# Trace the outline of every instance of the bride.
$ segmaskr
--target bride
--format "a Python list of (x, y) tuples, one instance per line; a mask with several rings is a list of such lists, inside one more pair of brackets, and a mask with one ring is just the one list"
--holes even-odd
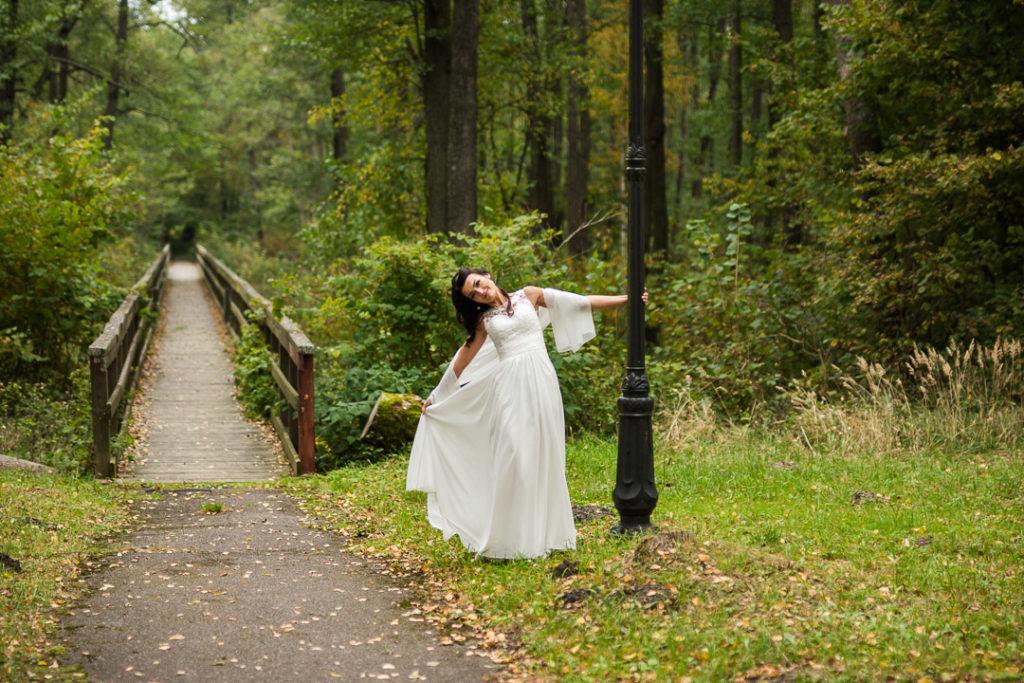
[(407, 489), (427, 492), (427, 518), (447, 539), (456, 534), (468, 550), (490, 558), (528, 558), (544, 556), (551, 550), (575, 548), (576, 534), (565, 474), (565, 426), (558, 380), (547, 353), (542, 329), (551, 322), (557, 351), (575, 351), (595, 335), (591, 309), (621, 306), (627, 302), (627, 296), (578, 295), (555, 289), (528, 286), (508, 294), (483, 270), (461, 267), (452, 279), (451, 296), (458, 321), (466, 328), (467, 340), (454, 356), (440, 382), (425, 403), (414, 440), (407, 475)]

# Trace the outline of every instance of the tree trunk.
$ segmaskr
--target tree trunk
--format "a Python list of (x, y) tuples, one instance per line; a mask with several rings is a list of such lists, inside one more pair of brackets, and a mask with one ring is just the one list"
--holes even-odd
[[(588, 251), (591, 240), (587, 229), (580, 229), (587, 219), (587, 195), (588, 191), (591, 121), (588, 103), (588, 89), (582, 77), (573, 68), (569, 79), (567, 108), (568, 112), (568, 146), (566, 200), (568, 219), (566, 232), (569, 237), (569, 249), (572, 256), (580, 257)], [(567, 0), (566, 19), (578, 65), (586, 64), (587, 27), (586, 20), (586, 0)]]
[[(881, 151), (881, 141), (878, 134), (876, 117), (870, 103), (861, 97), (850, 95), (842, 101), (847, 125), (847, 140), (856, 166), (862, 165), (866, 154)], [(850, 78), (851, 63), (856, 57), (849, 37), (837, 34), (835, 38), (837, 66), (840, 80), (845, 81)], [(831, 0), (834, 6), (844, 6), (849, 4), (850, 0)]]
[(546, 84), (541, 82), (544, 58), (538, 26), (535, 0), (520, 0), (521, 21), (524, 34), (531, 47), (529, 59), (532, 64), (531, 73), (527, 76), (525, 105), (527, 120), (525, 143), (529, 152), (529, 161), (527, 169), (528, 197), (528, 207), (544, 215), (541, 228), (554, 226), (554, 181), (552, 175), (552, 158), (550, 146), (553, 124), (552, 117), (545, 112), (544, 93)]
[(265, 234), (263, 220), (263, 212), (261, 209), (259, 199), (260, 185), (258, 173), (259, 165), (258, 153), (256, 147), (250, 147), (247, 151), (247, 157), (249, 173), (250, 195), (247, 204), (252, 207), (253, 220), (256, 224), (256, 240), (259, 245), (264, 245)]
[(763, 115), (764, 105), (765, 82), (761, 79), (754, 79), (751, 89), (751, 99), (750, 122), (752, 129), (756, 127), (760, 122)]
[[(793, 39), (794, 33), (794, 27), (792, 5), (792, 0), (773, 0), (773, 22), (783, 54), (788, 61), (789, 56), (786, 51)], [(768, 115), (770, 128), (774, 126), (780, 118), (777, 106), (769, 102)], [(770, 92), (775, 92), (776, 88), (770, 84)], [(777, 54), (775, 59), (782, 59)]]
[(45, 47), (46, 59), (43, 73), (41, 77), (48, 86), (48, 102), (53, 103), (63, 103), (67, 96), (70, 68), (70, 55), (69, 42), (70, 36), (80, 16), (82, 9), (80, 4), (68, 13), (67, 5), (62, 9), (55, 37), (48, 38)]
[(740, 41), (742, 17), (740, 0), (734, 0), (731, 15), (731, 22), (729, 56), (729, 87), (730, 121), (729, 152), (730, 162), (733, 167), (737, 167), (742, 163), (743, 143), (743, 104), (742, 81), (742, 46)]
[[(564, 227), (565, 214), (558, 200), (560, 196), (558, 191), (563, 185), (561, 162), (565, 155), (566, 122), (563, 115), (560, 111), (556, 115), (548, 117), (550, 121), (549, 138), (549, 156), (551, 187), (551, 210), (549, 223), (557, 231)], [(549, 87), (553, 98), (556, 102), (560, 99), (562, 92), (562, 82), (557, 78), (552, 80)], [(552, 245), (557, 245), (560, 241), (556, 236)]]
[(663, 69), (662, 24), (664, 9), (664, 0), (644, 0), (645, 27), (644, 46), (645, 75), (644, 98), (644, 112), (646, 133), (647, 161), (644, 183), (645, 199), (644, 204), (649, 246), (650, 250), (668, 253), (668, 223), (666, 197), (666, 170)]
[[(549, 141), (550, 176), (552, 180), (552, 211), (550, 215), (550, 224), (557, 230), (564, 228), (565, 212), (559, 201), (561, 197), (558, 189), (563, 187), (562, 168), (562, 160), (565, 155), (566, 139), (566, 121), (562, 111), (557, 111), (549, 117), (550, 122)], [(546, 51), (547, 55), (558, 55), (564, 40), (564, 9), (566, 0), (546, 0), (546, 20), (545, 43), (548, 47)], [(553, 76), (547, 86), (551, 103), (560, 102), (563, 93), (563, 85), (559, 71), (555, 70)], [(553, 246), (560, 242), (556, 236)]]
[[(716, 99), (722, 68), (722, 39), (726, 26), (724, 18), (719, 18), (713, 27), (709, 27), (708, 44), (708, 83), (707, 106), (712, 107)], [(699, 199), (703, 194), (703, 178), (711, 173), (715, 165), (714, 160), (714, 140), (709, 133), (705, 132), (701, 136), (697, 164), (698, 172), (692, 184), (691, 196)]]
[(681, 222), (682, 218), (680, 214), (686, 178), (686, 167), (689, 160), (687, 150), (689, 143), (689, 110), (698, 106), (700, 93), (699, 78), (699, 49), (696, 32), (692, 32), (689, 36), (681, 30), (678, 35), (677, 41), (680, 55), (686, 55), (694, 76), (690, 92), (681, 109), (679, 123), (680, 141), (678, 155), (678, 164), (675, 193), (674, 210), (676, 220)]
[(424, 0), (424, 66), (421, 78), (424, 112), (426, 147), (425, 177), (426, 183), (427, 231), (433, 233), (444, 232), (448, 227), (448, 137), (450, 122), (451, 31), (451, 9), (450, 0)]
[(119, 111), (119, 103), (122, 86), (122, 79), (127, 40), (129, 7), (128, 0), (120, 0), (118, 7), (118, 20), (115, 38), (115, 54), (111, 65), (110, 74), (107, 86), (107, 100), (104, 114), (107, 118), (105, 125), (107, 131), (104, 141), (104, 147), (109, 150), (112, 146), (115, 122)]
[(781, 42), (785, 45), (791, 42), (794, 36), (794, 28), (792, 4), (792, 0), (773, 0), (773, 23)]
[(479, 33), (479, 0), (455, 0), (451, 26), (452, 65), (451, 70), (449, 148), (448, 201), (449, 229), (454, 232), (470, 233), (477, 216), (477, 76), (478, 41)]
[(697, 167), (698, 171), (692, 185), (691, 194), (694, 199), (701, 198), (703, 194), (703, 178), (712, 172), (714, 165), (714, 140), (710, 135), (705, 134), (701, 136), (700, 145), (697, 162)]
[[(776, 53), (776, 60), (790, 63), (792, 58), (789, 48), (794, 36), (794, 28), (792, 0), (773, 0), (773, 24), (778, 37), (779, 47)], [(803, 228), (797, 217), (798, 213), (797, 207), (787, 203), (769, 216), (769, 223), (781, 222), (783, 249), (793, 250), (804, 241)], [(770, 101), (768, 113), (770, 126), (774, 127), (781, 118), (780, 106)], [(774, 177), (769, 180), (769, 187), (776, 187), (776, 182)], [(773, 93), (778, 91), (774, 84), (769, 84)], [(772, 154), (776, 153), (773, 149)]]
[(715, 27), (709, 29), (709, 41), (708, 39), (709, 50), (708, 57), (709, 63), (707, 104), (712, 105), (716, 99), (718, 87), (721, 75), (722, 59), (722, 38), (725, 31), (725, 18), (717, 20)]
[(347, 154), (349, 132), (344, 111), (340, 108), (344, 106), (342, 99), (345, 93), (345, 73), (340, 67), (332, 70), (330, 86), (333, 103), (333, 113), (332, 117), (333, 127), (333, 158), (338, 164), (343, 162)]
[(18, 45), (15, 37), (18, 21), (18, 0), (7, 0), (7, 13), (3, 19), (3, 28), (0, 34), (0, 145), (12, 140), (12, 132), (16, 100), (17, 72), (16, 68), (17, 50)]

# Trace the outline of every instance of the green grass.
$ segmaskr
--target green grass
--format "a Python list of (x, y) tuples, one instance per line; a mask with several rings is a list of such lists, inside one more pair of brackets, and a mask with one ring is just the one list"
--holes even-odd
[(124, 528), (130, 518), (127, 503), (128, 490), (91, 480), (0, 470), (0, 551), (20, 562), (22, 572), (0, 569), (0, 680), (20, 680), (52, 676), (50, 667), (59, 649), (52, 642), (59, 610), (79, 593), (79, 573), (88, 567), (91, 559), (109, 549), (107, 538)]
[[(614, 516), (578, 523), (578, 550), (537, 561), (489, 562), (464, 553), (456, 538), (447, 543), (426, 524), (423, 495), (404, 493), (405, 458), (350, 468), (287, 483), (310, 510), (350, 537), (359, 551), (389, 559), (394, 572), (421, 574), (423, 610), (443, 624), (470, 620), (488, 640), (522, 644), (513, 667), (529, 676), (546, 675), (567, 680), (725, 680), (740, 674), (850, 680), (912, 679), (959, 680), (974, 676), (1018, 681), (1024, 666), (1024, 458), (1021, 453), (904, 453), (856, 458), (809, 453), (786, 440), (747, 433), (709, 440), (680, 453), (658, 452), (657, 467), (661, 497), (654, 517), (660, 534), (684, 530), (694, 533), (695, 541), (637, 552), (646, 537), (620, 538), (609, 535)], [(586, 440), (569, 444), (568, 466), (573, 503), (609, 505), (616, 453), (614, 443)], [(578, 576), (552, 577), (552, 569), (567, 558), (579, 562)], [(584, 600), (566, 609), (561, 596), (576, 589)], [(878, 495), (853, 502), (857, 491)]]

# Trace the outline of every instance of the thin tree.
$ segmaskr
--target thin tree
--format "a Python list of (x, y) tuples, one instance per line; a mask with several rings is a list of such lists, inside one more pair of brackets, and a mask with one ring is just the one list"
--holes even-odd
[(530, 157), (527, 169), (528, 191), (528, 207), (544, 215), (544, 226), (551, 227), (554, 217), (554, 192), (553, 165), (551, 149), (553, 122), (547, 106), (545, 95), (547, 87), (544, 64), (544, 52), (538, 22), (535, 0), (520, 0), (521, 25), (529, 47), (529, 59), (531, 67), (526, 78), (526, 123), (525, 142)]
[(3, 23), (0, 32), (0, 145), (11, 140), (15, 109), (18, 74), (16, 64), (18, 48), (16, 37), (16, 32), (18, 25), (18, 0), (7, 0), (6, 14), (0, 18)]
[(742, 78), (742, 46), (741, 42), (742, 14), (741, 0), (733, 0), (730, 21), (730, 40), (728, 70), (729, 74), (728, 82), (730, 118), (729, 153), (729, 159), (732, 166), (737, 167), (741, 164), (743, 151), (743, 101)]
[[(860, 166), (868, 153), (881, 151), (881, 141), (878, 133), (876, 116), (870, 103), (864, 98), (855, 94), (849, 94), (843, 101), (847, 132), (847, 140), (855, 165)], [(849, 81), (852, 75), (851, 65), (857, 58), (852, 42), (849, 37), (838, 32), (835, 37), (837, 67), (840, 81)], [(841, 8), (849, 5), (851, 0), (831, 0), (833, 6)]]
[(45, 49), (47, 60), (43, 76), (48, 82), (49, 102), (58, 103), (64, 102), (67, 96), (71, 67), (70, 44), (70, 37), (81, 16), (87, 0), (82, 0), (78, 2), (65, 3), (61, 8), (57, 22), (57, 28), (53, 37), (47, 41)]
[[(790, 56), (788, 50), (794, 36), (794, 27), (792, 5), (792, 0), (773, 0), (773, 25), (776, 31), (778, 40), (778, 47), (775, 58), (789, 61)], [(773, 127), (780, 120), (779, 107), (770, 100), (768, 108), (769, 126)], [(770, 84), (773, 94), (775, 90), (774, 84)]]
[(567, 121), (568, 146), (566, 192), (567, 218), (566, 232), (569, 239), (569, 251), (575, 256), (586, 254), (590, 244), (590, 235), (583, 227), (587, 220), (588, 204), (589, 162), (591, 139), (591, 119), (588, 101), (588, 87), (581, 72), (586, 63), (587, 51), (587, 25), (586, 0), (568, 0), (566, 8), (566, 21), (573, 47), (573, 63), (568, 84)]
[(427, 232), (438, 233), (445, 231), (448, 226), (448, 195), (450, 106), (451, 54), (451, 0), (424, 0), (423, 66), (421, 76), (426, 144), (425, 176), (426, 180)]
[(115, 38), (115, 49), (107, 85), (107, 99), (104, 114), (106, 118), (104, 124), (107, 130), (104, 140), (105, 149), (111, 149), (116, 118), (120, 111), (119, 106), (127, 41), (129, 12), (128, 0), (120, 0), (118, 7), (118, 17)]
[(699, 62), (699, 46), (696, 32), (679, 29), (677, 36), (677, 44), (680, 55), (685, 55), (693, 78), (690, 90), (680, 106), (678, 164), (675, 184), (674, 213), (679, 220), (686, 177), (686, 168), (689, 161), (688, 149), (690, 132), (689, 127), (690, 109), (698, 105), (700, 97)]
[(477, 216), (477, 84), (479, 21), (479, 0), (455, 0), (451, 25), (451, 45), (450, 122), (448, 144), (448, 229), (453, 232), (470, 233)]
[(349, 132), (344, 111), (344, 98), (346, 86), (345, 73), (343, 68), (337, 67), (331, 71), (330, 86), (331, 97), (333, 102), (332, 111), (332, 119), (333, 127), (332, 144), (333, 158), (338, 163), (343, 162), (347, 154)]
[[(721, 75), (722, 59), (722, 37), (725, 31), (725, 18), (719, 18), (713, 26), (709, 27), (708, 42), (708, 87), (706, 103), (706, 107), (711, 108), (715, 102)], [(703, 194), (703, 178), (711, 173), (714, 167), (714, 141), (709, 128), (705, 127), (700, 139), (697, 163), (698, 171), (693, 181), (691, 193), (693, 198), (700, 198)]]
[(644, 178), (645, 210), (650, 250), (667, 253), (669, 241), (666, 190), (666, 169), (664, 103), (663, 58), (662, 42), (663, 28), (664, 0), (644, 0), (645, 27), (644, 46), (645, 75), (644, 98), (644, 108), (647, 156), (646, 172)]
[[(772, 19), (778, 41), (775, 51), (775, 60), (791, 66), (792, 56), (790, 50), (794, 35), (792, 0), (773, 0), (773, 10)], [(798, 213), (797, 207), (790, 202), (771, 213), (769, 223), (782, 222), (783, 247), (791, 251), (804, 241), (803, 227), (797, 219)], [(773, 127), (781, 120), (781, 106), (771, 97), (768, 110), (769, 126)], [(773, 177), (768, 180), (769, 187), (775, 187), (777, 180)], [(778, 85), (770, 84), (772, 94), (778, 93)], [(768, 153), (773, 156), (779, 151), (772, 148)]]

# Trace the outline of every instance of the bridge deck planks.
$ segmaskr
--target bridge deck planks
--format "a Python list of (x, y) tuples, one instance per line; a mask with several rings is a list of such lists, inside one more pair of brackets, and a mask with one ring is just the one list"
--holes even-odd
[(169, 264), (162, 331), (153, 351), (155, 375), (144, 387), (136, 413), (146, 437), (137, 455), (138, 461), (129, 466), (124, 478), (158, 482), (235, 481), (268, 480), (287, 473), (286, 466), (278, 461), (276, 450), (257, 427), (246, 421), (234, 394), (231, 362), (220, 336), (217, 322), (203, 291), (204, 286), (198, 266), (192, 263), (178, 261)]

